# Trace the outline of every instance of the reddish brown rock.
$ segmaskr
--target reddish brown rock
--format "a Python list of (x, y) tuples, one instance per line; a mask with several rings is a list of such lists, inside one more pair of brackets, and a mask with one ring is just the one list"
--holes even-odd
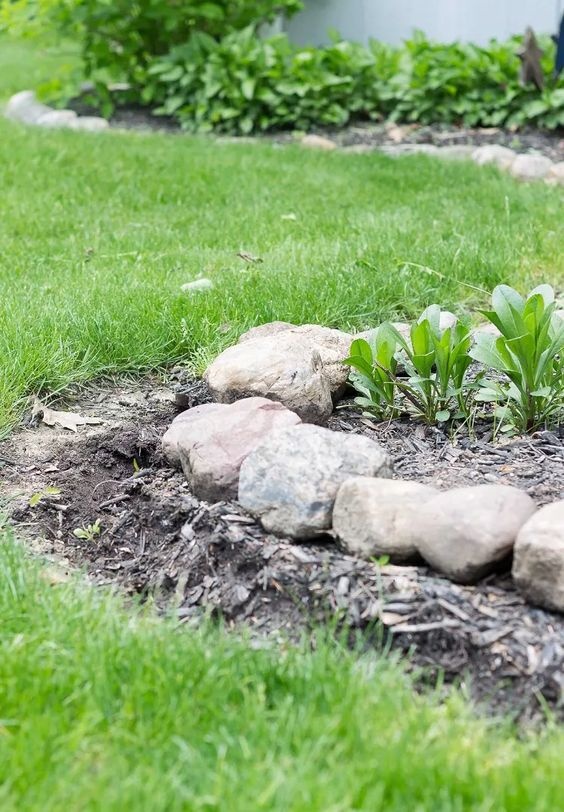
[(208, 501), (221, 501), (236, 498), (241, 464), (250, 452), (273, 431), (294, 426), (300, 423), (300, 418), (281, 404), (262, 398), (255, 397), (241, 400), (231, 405), (205, 404), (186, 411), (177, 417), (163, 439), (163, 447), (169, 459), (180, 462), (192, 492), (199, 498)]

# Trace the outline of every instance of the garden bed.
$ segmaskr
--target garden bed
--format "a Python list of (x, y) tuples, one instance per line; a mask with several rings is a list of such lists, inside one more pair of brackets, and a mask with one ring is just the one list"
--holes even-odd
[[(0, 475), (10, 496), (9, 514), (33, 548), (54, 563), (54, 581), (66, 570), (84, 566), (94, 584), (117, 584), (131, 596), (152, 597), (160, 610), (173, 609), (183, 623), (210, 611), (232, 625), (246, 625), (256, 634), (296, 636), (317, 623), (339, 619), (364, 632), (367, 647), (389, 645), (408, 654), (413, 667), (425, 666), (424, 679), (433, 679), (443, 670), (447, 681), (464, 680), (474, 698), (527, 720), (543, 714), (540, 696), (560, 715), (564, 650), (564, 617), (527, 606), (511, 584), (508, 563), (474, 587), (461, 587), (433, 574), (425, 566), (380, 566), (343, 554), (329, 535), (315, 544), (297, 544), (270, 536), (235, 503), (202, 504), (191, 495), (181, 473), (169, 467), (160, 452), (160, 439), (177, 411), (172, 390), (175, 374), (168, 385), (149, 379), (138, 385), (90, 389), (77, 395), (69, 408), (104, 422), (81, 427), (76, 434), (28, 420), (28, 425), (0, 446)], [(396, 475), (441, 487), (492, 482), (515, 485), (527, 491), (539, 505), (564, 497), (564, 443), (562, 435), (546, 432), (493, 445), (489, 427), (461, 430), (454, 436), (412, 422), (371, 423), (346, 405), (331, 418), (332, 430), (367, 434), (386, 448), (393, 459)], [(204, 384), (189, 381), (183, 388), (184, 408), (209, 400)], [(99, 521), (102, 533), (90, 539), (77, 539), (73, 532)]]
[[(519, 153), (537, 152), (556, 162), (564, 161), (564, 131), (560, 129), (553, 131), (543, 130), (530, 127), (517, 131), (494, 127), (490, 128), (478, 128), (458, 127), (439, 124), (435, 125), (396, 125), (384, 123), (357, 122), (338, 129), (316, 128), (315, 133), (329, 138), (342, 148), (365, 149), (385, 149), (399, 153), (412, 145), (428, 144), (439, 147), (450, 146), (479, 146), (496, 144), (508, 147)], [(134, 105), (116, 107), (110, 121), (111, 126), (122, 129), (159, 131), (180, 134), (184, 133), (179, 123), (170, 117), (153, 115), (149, 109)], [(220, 140), (245, 143), (252, 141), (262, 141), (278, 143), (291, 143), (296, 141), (296, 133), (283, 131), (250, 137), (231, 136)], [(97, 115), (100, 111), (77, 100), (67, 105), (80, 115)]]

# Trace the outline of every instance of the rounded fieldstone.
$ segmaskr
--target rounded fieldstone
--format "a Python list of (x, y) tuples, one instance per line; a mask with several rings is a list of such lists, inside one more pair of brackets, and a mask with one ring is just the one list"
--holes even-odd
[(439, 493), (423, 504), (412, 530), (414, 543), (423, 557), (432, 567), (452, 580), (462, 583), (472, 583), (494, 570), (497, 564), (510, 554), (520, 529), (536, 510), (535, 504), (528, 494), (514, 487), (494, 484), (486, 484), (473, 487), (462, 487)]
[(229, 348), (219, 355), (206, 370), (204, 377), (215, 400), (224, 403), (230, 403), (244, 397), (255, 396), (266, 397), (280, 402), (307, 422), (320, 424), (326, 422), (333, 409), (333, 399), (339, 397), (345, 389), (349, 369), (341, 363), (348, 354), (352, 338), (349, 334), (316, 325), (302, 325), (243, 341)]
[(248, 398), (230, 405), (214, 404), (204, 404), (188, 410), (177, 417), (163, 438), (163, 451), (173, 463), (180, 463), (191, 490), (198, 498), (211, 502), (223, 501), (237, 498), (239, 470), (243, 461), (250, 452), (272, 432), (300, 424), (300, 418), (281, 404), (262, 398)]
[(355, 477), (346, 480), (339, 489), (333, 511), (333, 529), (343, 548), (349, 553), (365, 558), (387, 555), (393, 563), (400, 563), (414, 559), (418, 552), (412, 538), (412, 525), (417, 522), (419, 512), (423, 503), (438, 493), (434, 488), (410, 481), (379, 478)]
[(391, 476), (391, 463), (387, 454), (378, 444), (363, 436), (331, 431), (325, 428), (309, 425), (301, 425), (272, 433), (250, 453), (241, 466), (239, 485), (239, 500), (243, 508), (259, 518), (265, 529), (278, 535), (301, 539), (311, 538), (330, 529), (334, 502), (340, 485), (352, 476), (384, 477)]
[(527, 600), (536, 605), (549, 609), (564, 612), (564, 500), (543, 507), (527, 521), (519, 531), (515, 544), (512, 574), (517, 586)]
[(545, 183), (552, 185), (564, 185), (564, 162), (559, 162), (554, 164), (553, 164), (545, 178)]
[(337, 143), (325, 137), (314, 134), (307, 134), (301, 139), (300, 144), (304, 147), (329, 151), (334, 151), (337, 147)]
[(553, 164), (549, 158), (541, 155), (519, 155), (512, 164), (510, 168), (510, 173), (517, 179), (523, 181), (532, 181), (544, 179), (548, 174)]
[(484, 145), (476, 148), (471, 155), (472, 160), (477, 164), (481, 166), (485, 165), (492, 164), (503, 170), (509, 169), (517, 157), (517, 153), (510, 149), (504, 146), (492, 144), (494, 145)]

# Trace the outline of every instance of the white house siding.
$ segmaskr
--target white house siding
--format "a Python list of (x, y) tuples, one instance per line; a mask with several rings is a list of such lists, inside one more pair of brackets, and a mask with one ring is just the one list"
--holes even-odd
[(505, 39), (514, 34), (523, 32), (529, 24), (539, 33), (555, 33), (564, 8), (564, 0), (305, 0), (305, 10), (283, 25), (291, 39), (298, 44), (321, 44), (328, 41), (328, 29), (336, 29), (344, 38), (364, 42), (371, 38), (394, 44), (410, 37), (414, 29), (421, 29), (432, 39), (443, 42), (463, 40), (482, 44), (492, 38)]

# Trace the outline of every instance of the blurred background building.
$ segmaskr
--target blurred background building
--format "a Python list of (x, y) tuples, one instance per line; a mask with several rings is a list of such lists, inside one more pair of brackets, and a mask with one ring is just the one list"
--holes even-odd
[(492, 38), (505, 39), (514, 34), (522, 33), (529, 24), (538, 33), (556, 33), (564, 10), (564, 0), (304, 0), (305, 9), (290, 21), (279, 21), (277, 28), (288, 32), (291, 39), (298, 44), (323, 44), (329, 40), (328, 31), (335, 28), (345, 39), (366, 42), (371, 37), (394, 45), (410, 37), (415, 29), (423, 30), (431, 39), (443, 42), (462, 40), (483, 44)]

